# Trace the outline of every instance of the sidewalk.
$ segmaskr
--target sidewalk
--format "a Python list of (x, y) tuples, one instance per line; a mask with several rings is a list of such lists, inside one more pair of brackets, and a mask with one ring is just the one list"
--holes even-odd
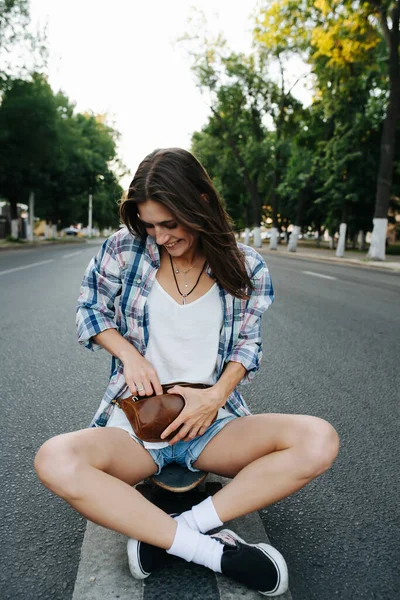
[[(254, 248), (264, 256), (275, 256), (311, 260), (341, 264), (345, 266), (355, 266), (365, 268), (371, 268), (384, 270), (388, 270), (400, 273), (400, 255), (386, 255), (386, 261), (372, 261), (367, 258), (367, 252), (363, 253), (351, 250), (346, 251), (343, 258), (336, 257), (335, 250), (324, 248), (311, 247), (299, 245), (296, 252), (289, 252), (287, 244), (283, 244), (278, 245), (278, 250), (272, 252), (269, 248), (269, 243), (264, 243), (262, 248)], [(51, 245), (57, 245), (61, 244), (66, 245), (85, 244), (91, 241), (85, 238), (60, 238), (56, 240), (48, 241), (43, 239), (32, 242), (13, 243), (0, 240), (0, 251), (5, 250), (14, 250), (45, 247)], [(95, 238), (100, 240), (105, 238)]]
[(388, 270), (400, 273), (400, 255), (386, 255), (386, 261), (379, 261), (369, 260), (366, 254), (351, 250), (345, 251), (345, 256), (341, 258), (336, 257), (335, 250), (320, 248), (301, 246), (298, 247), (296, 252), (289, 252), (287, 244), (280, 244), (277, 251), (269, 250), (269, 244), (264, 243), (262, 248), (256, 248), (257, 251), (264, 256), (275, 256), (298, 259), (303, 259), (335, 263), (347, 266), (355, 266), (365, 268), (371, 268), (384, 270)]

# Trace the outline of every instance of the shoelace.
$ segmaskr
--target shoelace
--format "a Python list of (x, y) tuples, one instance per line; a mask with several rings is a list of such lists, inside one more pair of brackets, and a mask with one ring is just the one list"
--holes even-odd
[(238, 544), (238, 540), (228, 533), (224, 531), (222, 531), (210, 536), (215, 539), (226, 545), (233, 546), (237, 546)]

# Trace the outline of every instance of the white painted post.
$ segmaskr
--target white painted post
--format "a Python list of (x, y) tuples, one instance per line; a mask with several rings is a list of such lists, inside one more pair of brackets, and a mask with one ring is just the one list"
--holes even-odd
[(359, 230), (357, 242), (358, 242), (358, 247), (360, 251), (366, 250), (365, 249), (365, 233), (363, 230)]
[(88, 226), (88, 236), (90, 237), (92, 234), (92, 194), (90, 194), (89, 197), (89, 207)]
[(29, 197), (29, 223), (30, 227), (29, 230), (29, 236), (28, 240), (33, 241), (34, 237), (34, 192), (31, 191)]
[(249, 245), (250, 237), (250, 228), (246, 227), (245, 230), (244, 244), (247, 245)]
[(259, 226), (254, 228), (254, 236), (253, 243), (254, 247), (259, 248), (263, 247), (262, 246), (261, 233), (261, 229)]
[(289, 239), (288, 250), (290, 252), (296, 252), (297, 250), (297, 244), (299, 235), (301, 230), (300, 226), (295, 225), (292, 231)]
[(385, 260), (386, 245), (386, 241), (388, 218), (373, 218), (373, 228), (370, 246), (368, 254), (368, 258), (375, 260)]
[(272, 227), (271, 229), (270, 246), (269, 250), (277, 250), (278, 240), (278, 230), (276, 227)]
[(340, 224), (339, 233), (339, 238), (337, 247), (336, 252), (336, 256), (339, 257), (344, 257), (346, 238), (347, 223), (342, 223)]
[(12, 221), (11, 219), (11, 237), (14, 239), (18, 239), (19, 235), (18, 234), (18, 227), (19, 223), (17, 219), (13, 219)]

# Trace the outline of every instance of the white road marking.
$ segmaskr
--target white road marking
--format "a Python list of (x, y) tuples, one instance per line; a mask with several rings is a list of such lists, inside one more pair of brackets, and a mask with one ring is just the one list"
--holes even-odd
[(329, 276), (321, 274), (315, 272), (307, 271), (303, 271), (304, 274), (308, 274), (309, 275), (314, 276), (331, 280), (335, 280), (338, 278), (331, 276)]
[(82, 251), (81, 249), (80, 251), (76, 251), (72, 253), (67, 254), (62, 256), (62, 258), (68, 258), (76, 255), (81, 253)]
[(39, 266), (41, 265), (50, 263), (54, 261), (54, 259), (49, 259), (49, 260), (37, 262), (22, 266), (11, 269), (0, 271), (0, 275), (4, 275), (10, 273), (22, 270), (33, 267)]
[[(146, 597), (145, 592), (145, 580), (137, 580), (132, 578), (127, 567), (126, 544), (128, 539), (122, 535), (88, 522), (82, 545), (79, 565), (72, 600), (107, 600), (118, 597), (122, 600), (142, 600)], [(224, 524), (225, 527), (234, 531), (249, 543), (256, 543), (261, 542), (270, 543), (258, 511)], [(246, 588), (242, 585), (217, 574), (217, 584), (220, 598), (232, 600), (256, 600), (261, 597), (258, 592)], [(171, 585), (169, 597), (179, 597), (179, 579), (172, 578), (167, 580)], [(212, 475), (208, 475), (208, 481), (221, 481), (225, 486), (230, 480)], [(293, 600), (289, 590), (284, 594), (280, 596), (278, 600)], [(164, 590), (161, 586), (158, 590), (158, 598), (165, 598)]]

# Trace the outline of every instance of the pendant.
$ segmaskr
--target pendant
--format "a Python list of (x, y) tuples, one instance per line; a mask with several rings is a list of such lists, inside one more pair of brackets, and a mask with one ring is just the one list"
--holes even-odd
[(183, 295), (183, 305), (186, 305), (186, 295)]
[(175, 273), (176, 271), (176, 274), (179, 274), (179, 269), (176, 269)]

